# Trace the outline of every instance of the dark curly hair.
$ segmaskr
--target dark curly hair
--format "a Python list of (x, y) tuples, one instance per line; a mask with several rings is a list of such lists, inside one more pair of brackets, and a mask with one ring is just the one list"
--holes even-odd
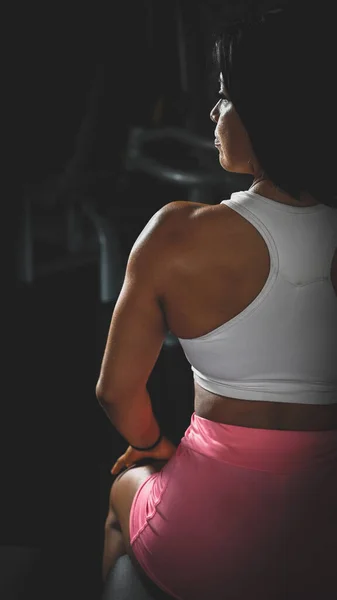
[(222, 74), (227, 92), (246, 129), (258, 160), (265, 173), (275, 186), (299, 200), (301, 191), (309, 193), (319, 202), (337, 208), (337, 198), (335, 178), (335, 148), (337, 135), (337, 87), (334, 80), (336, 53), (336, 32), (331, 31), (332, 17), (323, 1), (315, 12), (301, 3), (294, 1), (285, 6), (262, 12), (258, 12), (256, 1), (243, 18), (221, 20), (218, 16), (213, 55), (217, 71)]

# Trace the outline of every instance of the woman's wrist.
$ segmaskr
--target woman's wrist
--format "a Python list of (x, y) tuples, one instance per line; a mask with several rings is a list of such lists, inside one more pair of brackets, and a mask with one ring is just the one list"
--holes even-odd
[(160, 432), (159, 436), (155, 442), (151, 446), (145, 447), (138, 447), (132, 444), (130, 444), (131, 447), (136, 450), (141, 451), (148, 451), (152, 450), (159, 445), (159, 444), (163, 437), (162, 433)]

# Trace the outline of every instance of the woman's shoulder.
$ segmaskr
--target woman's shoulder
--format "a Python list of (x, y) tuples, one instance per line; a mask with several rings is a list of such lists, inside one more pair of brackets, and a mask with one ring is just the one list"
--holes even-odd
[(209, 269), (214, 262), (222, 264), (226, 262), (233, 266), (238, 260), (249, 237), (243, 229), (242, 219), (239, 214), (232, 210), (225, 204), (218, 204), (214, 205), (183, 201), (174, 201), (160, 208), (155, 236), (156, 240), (154, 245), (157, 258), (166, 269), (171, 270), (176, 267), (185, 270), (188, 265), (194, 268), (202, 269), (202, 265), (209, 265)]
[(208, 204), (185, 201), (174, 201), (162, 207), (159, 212), (163, 230), (174, 233), (178, 236), (179, 235), (186, 240), (189, 235), (209, 232), (212, 236), (215, 233), (214, 228), (218, 229), (219, 223), (221, 228), (236, 214), (225, 204)]

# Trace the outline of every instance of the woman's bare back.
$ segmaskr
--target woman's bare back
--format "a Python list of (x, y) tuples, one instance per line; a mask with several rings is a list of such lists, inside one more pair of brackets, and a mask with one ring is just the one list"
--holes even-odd
[[(270, 265), (269, 251), (263, 238), (251, 223), (224, 204), (212, 206), (195, 203), (186, 203), (187, 218), (181, 218), (182, 230), (175, 241), (174, 254), (166, 281), (162, 302), (168, 326), (171, 332), (180, 338), (196, 338), (206, 334), (230, 320), (244, 310), (262, 290), (268, 277)], [(198, 416), (218, 422), (240, 426), (271, 429), (302, 430), (323, 430), (337, 428), (337, 404), (328, 406), (253, 401), (229, 398), (209, 392), (195, 383), (195, 411)], [(331, 270), (332, 283), (337, 295), (337, 253), (336, 249)]]

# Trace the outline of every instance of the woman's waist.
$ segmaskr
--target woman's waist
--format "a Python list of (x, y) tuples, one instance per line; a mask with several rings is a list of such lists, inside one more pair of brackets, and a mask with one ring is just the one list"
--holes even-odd
[(292, 431), (316, 431), (337, 430), (337, 404), (301, 404), (285, 402), (247, 400), (215, 394), (205, 389), (195, 382), (195, 399), (194, 403), (195, 413), (199, 417), (223, 424), (249, 428)]

